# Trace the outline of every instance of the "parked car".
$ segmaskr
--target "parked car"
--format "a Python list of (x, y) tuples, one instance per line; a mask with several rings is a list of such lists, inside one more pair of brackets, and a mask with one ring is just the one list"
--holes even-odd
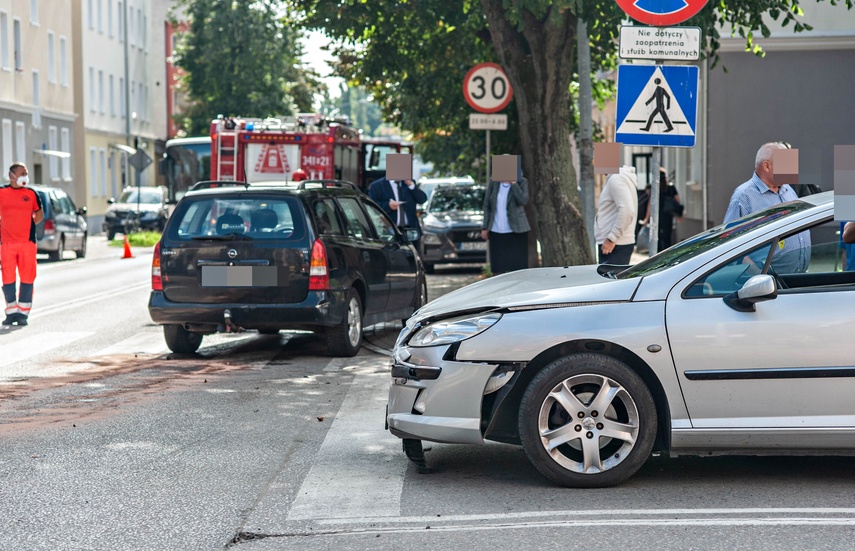
[[(430, 302), (409, 319), (394, 348), (387, 421), (390, 432), (403, 439), (406, 454), (424, 469), (421, 441), (477, 444), (490, 440), (522, 445), (531, 463), (554, 483), (574, 487), (601, 487), (617, 484), (633, 475), (655, 450), (672, 454), (855, 454), (855, 372), (851, 342), (855, 296), (855, 272), (842, 271), (839, 223), (834, 221), (833, 193), (825, 192), (775, 206), (698, 234), (633, 266), (568, 266), (523, 270), (480, 281)], [(783, 268), (794, 258), (810, 264), (801, 272)], [(790, 237), (797, 243), (792, 249), (781, 240)]]
[(458, 184), (454, 185), (442, 184), (435, 188), (428, 202), (422, 219), (423, 235), (421, 241), (421, 252), (426, 272), (432, 274), (436, 263), (486, 263), (487, 243), (481, 237), (481, 227), (483, 220), (483, 203), (486, 186), (482, 184)]
[(154, 251), (149, 312), (153, 321), (163, 326), (166, 343), (173, 352), (191, 353), (199, 348), (204, 334), (252, 329), (271, 334), (283, 329), (306, 329), (324, 333), (329, 351), (336, 356), (355, 356), (361, 345), (364, 326), (407, 318), (426, 301), (427, 289), (423, 267), (412, 242), (418, 238), (417, 230), (411, 228), (402, 235), (382, 210), (350, 182), (306, 181), (297, 184), (269, 182), (247, 185), (201, 183), (179, 201)]
[[(418, 180), (419, 187), (425, 192), (429, 201), (433, 192), (438, 186), (442, 186), (463, 184), (471, 184), (475, 183), (473, 178), (469, 176), (464, 176), (460, 177), (441, 177), (433, 178), (423, 177)], [(426, 207), (427, 202), (418, 206), (418, 210), (423, 211)]]
[(85, 206), (77, 208), (70, 196), (61, 188), (39, 185), (30, 185), (31, 188), (39, 194), (44, 210), (44, 220), (36, 226), (37, 248), (38, 253), (47, 254), (52, 261), (62, 261), (65, 250), (73, 250), (78, 258), (86, 257), (88, 230), (88, 225), (86, 217), (87, 210)]
[[(129, 225), (136, 225), (141, 229), (162, 232), (169, 214), (168, 196), (167, 188), (163, 186), (153, 187), (126, 187), (118, 199), (110, 198), (103, 225), (103, 230), (106, 234), (108, 240), (112, 240), (116, 233), (124, 233)], [(138, 225), (134, 219), (139, 211)]]

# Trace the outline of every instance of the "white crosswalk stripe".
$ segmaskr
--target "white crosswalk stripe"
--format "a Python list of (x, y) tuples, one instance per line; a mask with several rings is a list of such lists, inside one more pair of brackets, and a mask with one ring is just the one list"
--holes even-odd
[(101, 356), (117, 354), (160, 354), (168, 352), (162, 332), (147, 332), (139, 333), (103, 349), (93, 354), (95, 356)]
[(43, 376), (37, 368), (34, 372), (34, 366), (28, 365), (26, 361), (39, 355), (64, 346), (81, 339), (91, 336), (95, 332), (43, 332), (38, 334), (18, 339), (4, 339), (0, 359), (0, 367), (4, 368), (0, 374), (0, 381), (12, 380), (30, 376)]
[[(288, 520), (316, 520), (322, 518), (347, 518), (364, 516), (367, 510), (376, 517), (393, 517), (401, 514), (401, 498), (407, 462), (401, 451), (401, 441), (384, 430), (384, 415), (389, 379), (388, 372), (378, 373), (368, 369), (358, 372), (339, 411), (324, 440), (309, 473), (304, 481), (288, 514)], [(348, 364), (376, 368), (378, 358), (371, 356), (347, 360)], [(343, 457), (347, 464), (348, 477), (341, 477)]]

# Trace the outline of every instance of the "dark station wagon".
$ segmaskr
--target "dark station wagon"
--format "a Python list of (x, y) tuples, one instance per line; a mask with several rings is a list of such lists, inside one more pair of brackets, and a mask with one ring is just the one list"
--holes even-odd
[(418, 236), (414, 229), (402, 234), (379, 207), (347, 181), (306, 181), (298, 183), (241, 184), (203, 181), (183, 197), (168, 220), (162, 238), (155, 248), (149, 309), (153, 322), (163, 325), (166, 343), (173, 352), (190, 353), (197, 351), (205, 334), (253, 329), (265, 334), (282, 330), (309, 330), (324, 333), (331, 355), (354, 356), (361, 346), (363, 327), (382, 322), (406, 319), (428, 299), (423, 265), (412, 243)]

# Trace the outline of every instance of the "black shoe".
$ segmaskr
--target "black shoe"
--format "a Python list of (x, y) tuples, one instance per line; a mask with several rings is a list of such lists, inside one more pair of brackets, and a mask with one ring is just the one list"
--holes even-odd
[(24, 326), (28, 325), (28, 320), (26, 315), (18, 312), (16, 319), (14, 320), (14, 324), (18, 326)]
[(1, 324), (4, 326), (9, 326), (13, 324), (14, 323), (16, 314), (8, 314)]

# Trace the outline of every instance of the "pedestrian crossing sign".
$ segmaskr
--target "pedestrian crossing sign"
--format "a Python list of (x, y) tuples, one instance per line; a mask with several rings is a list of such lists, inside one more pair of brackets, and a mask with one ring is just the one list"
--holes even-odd
[(685, 65), (620, 65), (618, 69), (615, 141), (626, 145), (651, 146), (691, 147), (695, 146), (698, 94), (698, 67)]

